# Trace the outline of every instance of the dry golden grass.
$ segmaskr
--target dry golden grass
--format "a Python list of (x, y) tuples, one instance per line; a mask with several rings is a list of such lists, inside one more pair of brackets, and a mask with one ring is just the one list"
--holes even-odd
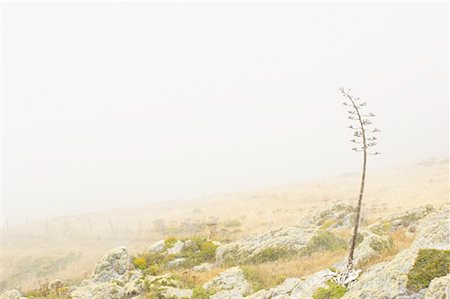
[(367, 269), (371, 266), (378, 263), (392, 260), (396, 254), (405, 249), (409, 248), (414, 240), (415, 237), (406, 235), (405, 229), (400, 229), (390, 234), (393, 242), (393, 246), (390, 249), (384, 250), (377, 256), (373, 258), (360, 262), (358, 266), (363, 270)]
[(188, 286), (192, 287), (197, 285), (201, 285), (218, 275), (220, 273), (226, 270), (227, 268), (222, 267), (218, 267), (208, 271), (202, 272), (198, 272), (194, 271), (191, 269), (186, 269), (174, 270), (170, 272), (180, 278), (181, 281)]
[[(311, 274), (320, 270), (330, 267), (346, 255), (346, 251), (332, 252), (328, 251), (315, 253), (309, 256), (294, 257), (290, 259), (281, 260), (259, 264), (241, 265), (247, 278), (252, 284), (256, 290), (270, 288), (283, 282), (286, 277), (300, 277)], [(227, 269), (227, 267), (218, 267), (209, 271), (201, 272), (196, 272), (189, 269), (183, 269), (171, 271), (187, 286), (194, 287), (205, 283)]]
[(338, 237), (344, 240), (350, 240), (350, 239), (352, 235), (352, 231), (348, 229), (349, 230), (345, 229), (346, 230), (335, 230), (331, 232), (336, 235)]
[[(336, 252), (327, 251), (314, 253), (309, 256), (301, 256), (288, 259), (282, 259), (277, 261), (258, 264), (241, 265), (248, 280), (252, 283), (256, 291), (260, 289), (268, 289), (282, 283), (286, 277), (301, 277), (312, 274), (323, 269), (330, 268), (349, 253), (346, 249)], [(395, 232), (390, 235), (393, 241), (393, 246), (388, 250), (383, 251), (380, 255), (369, 260), (363, 261), (357, 267), (364, 270), (377, 263), (391, 260), (398, 252), (411, 246), (414, 236), (406, 236), (404, 228)], [(196, 272), (189, 269), (178, 270), (172, 271), (188, 286), (194, 286), (203, 284), (228, 268), (225, 267), (220, 267), (204, 272)], [(349, 231), (341, 231), (340, 235), (347, 238), (351, 235)]]
[(243, 267), (248, 279), (253, 282), (253, 284), (257, 289), (266, 288), (270, 288), (282, 282), (286, 277), (300, 277), (311, 274), (320, 270), (330, 267), (341, 259), (347, 253), (345, 251), (332, 252), (328, 251), (326, 252), (320, 252), (307, 256), (296, 257), (291, 259), (264, 263), (256, 265), (248, 265)]

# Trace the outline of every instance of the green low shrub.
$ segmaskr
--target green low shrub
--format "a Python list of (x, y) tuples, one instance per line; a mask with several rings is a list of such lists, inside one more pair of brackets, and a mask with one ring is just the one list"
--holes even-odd
[[(132, 257), (132, 262), (135, 267), (142, 270), (149, 275), (159, 275), (166, 267), (169, 262), (177, 258), (185, 258), (185, 261), (182, 266), (189, 268), (202, 263), (215, 261), (215, 251), (218, 246), (212, 242), (208, 241), (204, 238), (196, 238), (190, 238), (188, 239), (194, 241), (195, 245), (184, 248), (181, 252), (175, 255), (171, 255), (166, 252), (156, 253), (149, 253), (139, 254), (136, 256)], [(171, 248), (179, 239), (170, 238), (165, 241), (166, 248)], [(187, 239), (183, 239), (182, 241), (189, 240)]]
[(322, 230), (315, 236), (310, 240), (302, 252), (305, 255), (309, 255), (315, 252), (330, 251), (338, 251), (347, 248), (347, 242), (344, 240), (325, 230)]
[(329, 219), (325, 221), (321, 226), (322, 229), (327, 229), (331, 226), (337, 223), (337, 221), (333, 219)]
[(187, 248), (177, 255), (177, 257), (181, 257), (186, 259), (184, 266), (186, 267), (190, 267), (201, 264), (206, 262), (210, 262), (214, 261), (215, 257), (215, 252), (218, 246), (212, 242), (207, 240), (203, 238), (191, 238), (196, 244), (196, 248)]
[(164, 243), (166, 247), (166, 248), (170, 248), (174, 246), (174, 244), (178, 241), (175, 237), (171, 237), (167, 239), (164, 242)]
[(424, 249), (419, 249), (418, 255), (412, 268), (408, 274), (407, 288), (413, 292), (417, 292), (422, 289), (428, 287), (430, 283), (434, 278), (444, 276), (450, 273), (450, 250)]
[(296, 252), (286, 247), (278, 246), (280, 247), (272, 247), (266, 248), (262, 250), (251, 258), (251, 263), (256, 264), (275, 261), (278, 260), (289, 257), (296, 253)]

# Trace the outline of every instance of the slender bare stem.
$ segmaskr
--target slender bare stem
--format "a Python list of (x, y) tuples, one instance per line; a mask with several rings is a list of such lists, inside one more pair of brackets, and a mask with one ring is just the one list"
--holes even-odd
[(365, 180), (366, 173), (367, 155), (367, 149), (366, 134), (365, 123), (362, 118), (360, 111), (353, 98), (349, 93), (342, 90), (342, 92), (350, 101), (357, 115), (360, 126), (363, 148), (363, 160), (360, 189), (357, 206), (355, 223), (354, 227), (348, 259), (347, 269), (352, 270), (354, 266), (353, 263), (354, 253), (360, 220), (361, 214), (363, 194), (364, 194)]

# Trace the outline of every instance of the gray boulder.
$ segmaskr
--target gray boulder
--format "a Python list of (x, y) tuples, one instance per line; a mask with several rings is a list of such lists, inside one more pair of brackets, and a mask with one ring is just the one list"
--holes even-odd
[(450, 272), (448, 275), (441, 277), (433, 279), (425, 293), (425, 299), (448, 299), (450, 296)]
[[(238, 293), (243, 296), (248, 294), (252, 292), (252, 288), (250, 284), (246, 279), (244, 273), (241, 268), (237, 267), (233, 267), (219, 274), (219, 275), (205, 283), (203, 286), (204, 289), (211, 293), (216, 294), (216, 297), (211, 298), (226, 298), (222, 296), (224, 296)], [(233, 298), (232, 296), (227, 298)]]
[(94, 271), (94, 274), (91, 280), (97, 282), (106, 282), (114, 280), (121, 280), (124, 273), (132, 268), (129, 255), (127, 250), (124, 246), (113, 249), (102, 258), (97, 264)]
[(156, 242), (148, 247), (147, 250), (150, 253), (158, 253), (162, 252), (166, 250), (166, 247), (165, 240), (160, 240)]
[(167, 248), (167, 253), (172, 255), (176, 255), (182, 252), (185, 247), (185, 243), (183, 241), (179, 240), (173, 245), (173, 246), (168, 249)]
[(168, 262), (167, 267), (170, 268), (177, 268), (181, 266), (186, 263), (186, 258), (177, 258), (173, 260)]
[(75, 299), (93, 298), (104, 299), (109, 298), (114, 299), (129, 298), (130, 296), (139, 294), (143, 291), (142, 284), (143, 273), (139, 270), (132, 270), (132, 266), (130, 260), (127, 249), (124, 246), (113, 249), (102, 257), (95, 267), (95, 268), (92, 278), (83, 281), (80, 286), (71, 288), (71, 297)]

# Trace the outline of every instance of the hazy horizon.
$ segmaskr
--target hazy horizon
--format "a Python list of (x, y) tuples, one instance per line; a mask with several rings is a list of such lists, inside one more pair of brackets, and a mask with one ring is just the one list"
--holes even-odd
[(427, 3), (211, 3), (18, 3), (10, 2), (3, 5), (2, 121), (3, 125), (3, 214), (12, 221), (22, 221), (25, 217), (64, 214), (172, 199), (197, 197), (205, 194), (231, 192), (302, 181), (349, 172), (359, 172), (361, 156), (351, 151), (349, 124), (338, 87), (350, 88), (368, 103), (367, 111), (377, 114), (374, 123), (381, 131), (377, 149), (383, 155), (369, 159), (369, 169), (379, 170), (431, 158), (448, 159), (448, 2)]

